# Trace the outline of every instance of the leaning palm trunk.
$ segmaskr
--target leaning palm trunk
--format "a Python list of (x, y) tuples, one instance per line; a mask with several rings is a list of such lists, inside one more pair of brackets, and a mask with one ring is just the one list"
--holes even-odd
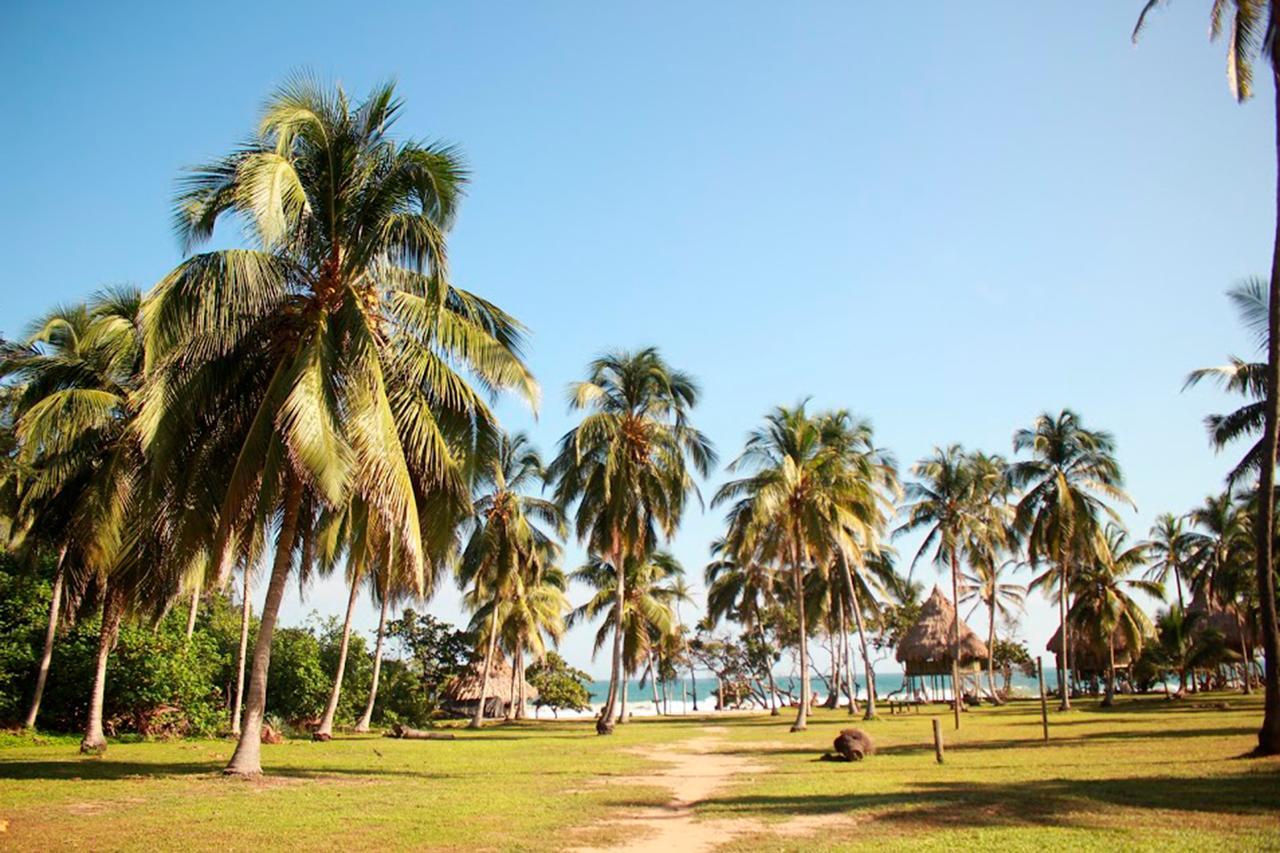
[[(775, 681), (772, 669), (771, 661), (767, 661), (767, 665), (766, 669), (769, 693), (769, 708), (771, 717), (780, 715), (780, 711)], [(768, 648), (765, 634), (763, 624), (757, 620), (756, 625), (757, 631), (763, 648)], [(695, 711), (696, 709), (696, 694), (695, 696)]]
[(237, 679), (235, 691), (232, 721), (232, 734), (238, 736), (241, 732), (241, 724), (246, 658), (251, 610), (250, 587), (250, 567), (246, 564), (244, 574), (242, 596), (242, 613), (237, 661)]
[(192, 594), (187, 621), (185, 639), (189, 642), (192, 637), (194, 632), (202, 589), (203, 577), (202, 571), (197, 576)]
[(869, 653), (860, 602), (855, 594), (851, 601), (855, 619), (866, 676), (868, 694), (864, 719), (871, 720), (877, 718), (876, 695), (877, 687), (871, 658)]
[(527, 698), (526, 689), (525, 669), (523, 654), (523, 643), (518, 643), (516, 651), (514, 668), (519, 677), (517, 686), (518, 696), (518, 702), (515, 713), (515, 719), (522, 720), (526, 717)]
[(1250, 656), (1245, 634), (1246, 630), (1246, 626), (1242, 615), (1237, 611), (1237, 620), (1240, 636), (1241, 653), (1242, 657), (1241, 661), (1243, 680), (1242, 688), (1245, 695), (1250, 695), (1252, 690), (1249, 667)]
[(656, 714), (662, 716), (662, 708), (660, 702), (658, 688), (658, 665), (656, 655), (651, 649), (650, 657), (651, 692)]
[(480, 679), (480, 691), (477, 706), (468, 728), (477, 729), (482, 728), (485, 717), (485, 705), (487, 697), (490, 669), (491, 669), (497, 643), (498, 625), (498, 602), (495, 598), (491, 620), (489, 642), (483, 662), (483, 667)]
[(101, 753), (107, 749), (103, 729), (103, 709), (108, 658), (116, 642), (124, 609), (123, 597), (108, 583), (105, 597), (96, 658), (96, 665), (89, 712), (85, 734), (80, 745), (81, 753)]
[(384, 590), (381, 606), (380, 615), (375, 644), (373, 671), (369, 696), (363, 715), (355, 728), (355, 732), (364, 733), (369, 731), (377, 695), (382, 659), (382, 653), (388, 606), (388, 596)]
[(319, 727), (315, 733), (317, 739), (327, 740), (331, 737), (334, 720), (340, 699), (350, 638), (351, 625), (359, 589), (359, 577), (352, 580), (348, 604), (345, 616), (334, 683)]
[(65, 543), (60, 550), (53, 581), (48, 620), (42, 653), (31, 704), (23, 728), (30, 729), (35, 727), (50, 666), (58, 622), (64, 578), (64, 564), (67, 548)]
[(261, 732), (265, 710), (267, 680), (270, 662), (274, 629), (292, 562), (292, 551), (297, 535), (303, 488), (296, 478), (290, 474), (285, 488), (284, 507), (273, 565), (253, 653), (249, 684), (246, 697), (242, 730), (234, 753), (224, 773), (229, 775), (254, 776), (261, 774)]
[(807, 644), (807, 631), (804, 596), (803, 567), (798, 547), (793, 547), (793, 577), (797, 599), (801, 690), (796, 719), (791, 727), (792, 732), (806, 730), (810, 696), (809, 666)]

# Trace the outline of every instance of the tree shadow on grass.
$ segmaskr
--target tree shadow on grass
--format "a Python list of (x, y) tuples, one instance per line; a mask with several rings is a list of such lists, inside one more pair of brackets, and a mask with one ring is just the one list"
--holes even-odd
[[(205, 776), (221, 778), (225, 760), (213, 760), (202, 762), (135, 762), (93, 758), (73, 759), (64, 760), (0, 762), (0, 780), (42, 780), (87, 781), (151, 780)], [(316, 779), (342, 777), (407, 777), (419, 779), (448, 779), (449, 774), (382, 768), (376, 766), (360, 767), (323, 766), (311, 767), (274, 767), (268, 763), (263, 776), (297, 779)]]
[(1096, 822), (1091, 819), (1102, 808), (1146, 809), (1214, 815), (1273, 815), (1280, 806), (1280, 775), (1275, 772), (1256, 772), (1193, 778), (1143, 776), (1114, 779), (1048, 779), (1002, 784), (977, 784), (969, 782), (917, 782), (904, 792), (863, 795), (822, 795), (714, 797), (698, 805), (705, 814), (786, 817), (842, 814), (865, 810), (874, 812), (876, 821), (918, 828), (956, 827), (973, 828), (1027, 825), (1088, 827)]

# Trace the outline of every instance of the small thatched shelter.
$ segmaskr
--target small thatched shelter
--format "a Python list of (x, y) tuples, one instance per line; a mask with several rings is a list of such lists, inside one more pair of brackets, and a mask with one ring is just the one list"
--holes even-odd
[[(905, 634), (897, 646), (896, 659), (904, 664), (906, 676), (941, 675), (951, 676), (953, 653), (953, 628), (956, 622), (955, 608), (936, 586), (922, 607), (919, 619)], [(977, 671), (990, 654), (985, 644), (972, 629), (961, 620), (959, 624), (959, 642), (960, 652), (957, 668), (962, 671)]]
[[(521, 685), (514, 677), (513, 668), (504, 655), (497, 654), (491, 666), (486, 693), (485, 717), (493, 718), (505, 716), (513, 703), (519, 701)], [(453, 679), (446, 688), (444, 707), (450, 713), (460, 715), (470, 715), (474, 713), (480, 696), (483, 661), (477, 659), (461, 674)], [(538, 698), (538, 690), (524, 680), (524, 699), (531, 703)]]
[[(1068, 662), (1073, 672), (1082, 675), (1105, 675), (1109, 668), (1109, 654), (1107, 645), (1086, 628), (1072, 624), (1070, 631), (1070, 657)], [(1133, 656), (1125, 632), (1118, 626), (1113, 635), (1115, 662), (1118, 668), (1127, 667), (1132, 661)], [(1061, 627), (1055, 632), (1046, 645), (1046, 651), (1054, 655), (1061, 669)]]

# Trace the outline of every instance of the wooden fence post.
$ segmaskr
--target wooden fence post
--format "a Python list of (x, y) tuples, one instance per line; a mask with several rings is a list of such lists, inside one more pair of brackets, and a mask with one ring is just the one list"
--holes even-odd
[(940, 720), (935, 717), (932, 721), (932, 725), (936, 760), (941, 765), (944, 761), (944, 747)]
[(1045, 741), (1049, 741), (1049, 728), (1047, 712), (1047, 701), (1045, 691), (1045, 686), (1042, 662), (1041, 658), (1037, 656), (1037, 669), (1042, 720), (1043, 738)]

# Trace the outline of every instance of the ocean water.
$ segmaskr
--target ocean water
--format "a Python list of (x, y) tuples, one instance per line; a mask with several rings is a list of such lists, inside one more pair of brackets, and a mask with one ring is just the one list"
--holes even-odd
[[(656, 714), (652, 685), (647, 683), (642, 686), (639, 680), (632, 679), (627, 682), (628, 711), (636, 715), (643, 716)], [(666, 686), (672, 714), (688, 713), (694, 711), (695, 683), (687, 676)], [(715, 711), (716, 678), (706, 674), (696, 676), (696, 704), (699, 711)], [(876, 672), (877, 697), (882, 700), (893, 694), (901, 695), (904, 681), (903, 672)], [(590, 711), (564, 716), (594, 716), (607, 698), (608, 680), (595, 680), (588, 684), (592, 707)], [(1038, 695), (1037, 678), (1015, 673), (1011, 682), (1011, 691), (1014, 696), (1032, 697)], [(927, 679), (927, 699), (946, 699), (951, 697), (946, 678), (938, 678), (938, 690), (934, 692), (932, 680)], [(798, 679), (790, 676), (774, 676), (780, 690), (790, 689), (798, 693)], [(811, 688), (822, 702), (828, 697), (826, 683), (814, 677), (811, 681)], [(1056, 688), (1056, 670), (1047, 667), (1044, 674), (1047, 693)], [(865, 701), (867, 690), (865, 679), (860, 677), (856, 685), (859, 699)], [(997, 673), (997, 686), (1003, 686), (1003, 678)], [(981, 683), (987, 684), (984, 672)]]

